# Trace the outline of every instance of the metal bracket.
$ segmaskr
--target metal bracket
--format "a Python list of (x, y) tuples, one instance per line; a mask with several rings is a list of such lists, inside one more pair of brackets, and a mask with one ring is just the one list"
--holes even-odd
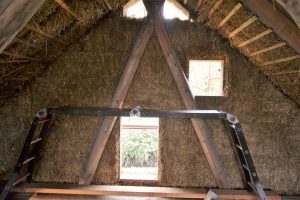
[(240, 123), (238, 119), (238, 118), (233, 115), (229, 113), (227, 113), (227, 115), (226, 119), (227, 119), (229, 123), (234, 124)]
[(36, 113), (35, 117), (36, 116), (39, 120), (44, 119), (46, 118), (48, 113), (47, 108), (45, 108), (40, 110)]
[(210, 191), (208, 192), (206, 198), (203, 200), (217, 200), (218, 199), (218, 195), (212, 190), (208, 190)]
[(130, 117), (136, 116), (137, 117), (141, 117), (141, 112), (142, 108), (139, 106), (137, 106), (131, 110), (130, 113)]

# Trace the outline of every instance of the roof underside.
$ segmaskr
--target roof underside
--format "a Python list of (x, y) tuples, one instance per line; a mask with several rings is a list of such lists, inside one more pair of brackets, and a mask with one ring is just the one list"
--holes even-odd
[[(47, 0), (26, 26), (0, 56), (0, 104), (4, 104), (11, 98), (17, 95), (20, 90), (41, 74), (46, 67), (54, 61), (62, 52), (67, 47), (93, 27), (96, 23), (108, 16), (112, 12), (119, 11), (127, 1), (107, 0), (63, 0)], [(268, 76), (271, 81), (285, 94), (295, 101), (300, 105), (300, 60), (299, 55), (275, 34), (272, 30), (267, 27), (241, 4), (238, 0), (183, 0), (179, 2), (192, 12), (190, 16), (195, 16), (196, 22), (201, 22), (218, 31), (221, 35), (229, 40), (232, 46), (236, 48)]]

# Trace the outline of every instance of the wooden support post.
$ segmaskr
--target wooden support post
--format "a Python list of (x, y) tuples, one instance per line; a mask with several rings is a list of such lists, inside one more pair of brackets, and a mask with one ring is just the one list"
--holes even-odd
[(269, 27), (271, 27), (276, 34), (291, 47), (299, 54), (300, 54), (300, 32), (297, 26), (286, 17), (283, 13), (278, 10), (267, 0), (240, 0), (244, 5), (246, 7), (253, 13), (258, 16), (259, 19), (265, 24)]
[[(125, 99), (127, 93), (143, 54), (146, 47), (153, 32), (154, 26), (150, 20), (139, 35), (131, 53), (130, 57), (126, 65), (113, 97), (112, 98), (109, 107), (114, 108), (121, 108)], [(105, 147), (117, 117), (105, 117), (100, 128), (92, 150), (89, 156), (88, 160), (83, 169), (79, 178), (79, 184), (90, 184), (92, 180)]]
[(276, 64), (284, 62), (287, 62), (292, 60), (299, 59), (300, 57), (300, 55), (296, 55), (292, 56), (285, 58), (275, 60), (266, 62), (261, 64), (258, 65), (260, 66), (264, 66)]
[(248, 55), (250, 57), (258, 55), (262, 53), (263, 53), (279, 48), (286, 45), (286, 43), (284, 42), (280, 42), (280, 43), (273, 45), (269, 47), (265, 48), (262, 49), (252, 53)]
[(218, 0), (214, 5), (210, 11), (208, 16), (209, 20), (215, 12), (220, 6), (223, 0)]
[(261, 33), (252, 38), (249, 39), (243, 42), (238, 45), (239, 48), (249, 44), (250, 43), (251, 43), (267, 35), (273, 31), (270, 29), (266, 29), (268, 30), (264, 31)]
[(82, 22), (82, 21), (69, 7), (63, 0), (55, 0), (56, 3), (60, 5), (62, 9), (63, 9), (72, 16), (80, 22)]
[[(153, 16), (155, 25), (156, 34), (162, 50), (164, 54), (175, 82), (185, 105), (186, 109), (197, 109), (196, 103), (188, 84), (187, 79), (183, 71), (182, 67), (178, 58), (172, 46), (165, 27), (162, 21), (162, 16), (160, 11)], [(192, 123), (201, 145), (216, 182), (219, 188), (228, 188), (229, 184), (226, 176), (224, 172), (219, 158), (214, 148), (213, 149), (212, 139), (207, 126), (204, 120), (198, 119), (191, 119)]]
[(29, 25), (26, 26), (27, 29), (37, 33), (47, 38), (57, 42), (61, 44), (61, 45), (65, 45), (65, 42), (59, 39), (55, 38), (55, 36), (52, 36), (52, 35), (48, 33), (33, 26)]
[(218, 25), (218, 28), (222, 27), (235, 13), (239, 10), (242, 6), (239, 2), (227, 15)]
[(45, 0), (5, 0), (6, 1), (1, 1), (0, 10), (0, 53), (11, 43), (16, 36), (28, 22), (34, 14), (41, 6), (43, 4)]
[(241, 31), (247, 27), (255, 21), (258, 19), (254, 16), (242, 24), (237, 28), (230, 33), (228, 34), (228, 38), (231, 38)]

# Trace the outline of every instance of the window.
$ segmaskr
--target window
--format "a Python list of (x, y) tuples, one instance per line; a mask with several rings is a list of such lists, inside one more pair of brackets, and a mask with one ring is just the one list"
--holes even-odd
[[(166, 0), (164, 4), (163, 11), (164, 18), (169, 19), (178, 18), (181, 20), (188, 20), (189, 18), (189, 12), (183, 7), (175, 0)], [(143, 18), (147, 16), (147, 12), (142, 0), (131, 0), (124, 6), (123, 11), (123, 15), (124, 17), (133, 18)]]
[(158, 144), (159, 122), (159, 118), (131, 117), (121, 117), (120, 134), (120, 179), (150, 180), (157, 180), (158, 168)]
[(189, 65), (189, 82), (191, 90), (194, 96), (223, 96), (223, 69), (224, 61), (222, 60), (190, 60)]

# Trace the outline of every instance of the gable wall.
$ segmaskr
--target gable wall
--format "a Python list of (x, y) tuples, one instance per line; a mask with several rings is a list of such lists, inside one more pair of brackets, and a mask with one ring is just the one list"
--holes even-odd
[[(224, 59), (226, 71), (225, 85), (226, 97), (196, 97), (200, 109), (221, 109), (237, 116), (240, 120), (259, 175), (266, 188), (270, 188), (280, 192), (299, 193), (300, 149), (299, 145), (300, 121), (299, 109), (295, 103), (287, 98), (279, 91), (249, 62), (235, 50), (231, 48), (227, 42), (201, 24), (174, 21), (167, 24), (172, 42), (186, 73), (189, 59)], [(0, 109), (0, 145), (2, 149), (0, 153), (0, 179), (6, 179), (8, 174), (12, 170), (22, 146), (33, 115), (39, 109), (48, 106), (96, 106), (103, 107), (107, 106), (117, 84), (143, 22), (123, 20), (115, 16), (102, 22), (84, 38), (74, 45), (53, 64), (49, 68), (44, 74), (22, 92), (18, 98)], [(76, 183), (81, 169), (93, 144), (97, 126), (102, 121), (96, 118), (78, 117), (65, 117), (54, 120), (51, 126), (50, 135), (45, 144), (42, 159), (36, 168), (35, 181), (52, 182), (65, 182)], [(160, 162), (159, 166), (160, 176), (157, 184), (163, 186), (204, 187), (216, 187), (215, 183), (196, 136), (189, 120), (160, 119)], [(167, 109), (184, 109), (183, 103), (177, 90), (155, 35), (153, 35), (145, 52), (124, 104), (127, 109), (138, 105), (144, 108)], [(225, 128), (221, 122), (208, 121), (213, 136), (213, 140), (231, 182), (233, 188), (243, 187), (238, 167)], [(94, 179), (94, 183), (101, 184), (117, 184), (119, 163), (119, 120), (110, 138)]]

